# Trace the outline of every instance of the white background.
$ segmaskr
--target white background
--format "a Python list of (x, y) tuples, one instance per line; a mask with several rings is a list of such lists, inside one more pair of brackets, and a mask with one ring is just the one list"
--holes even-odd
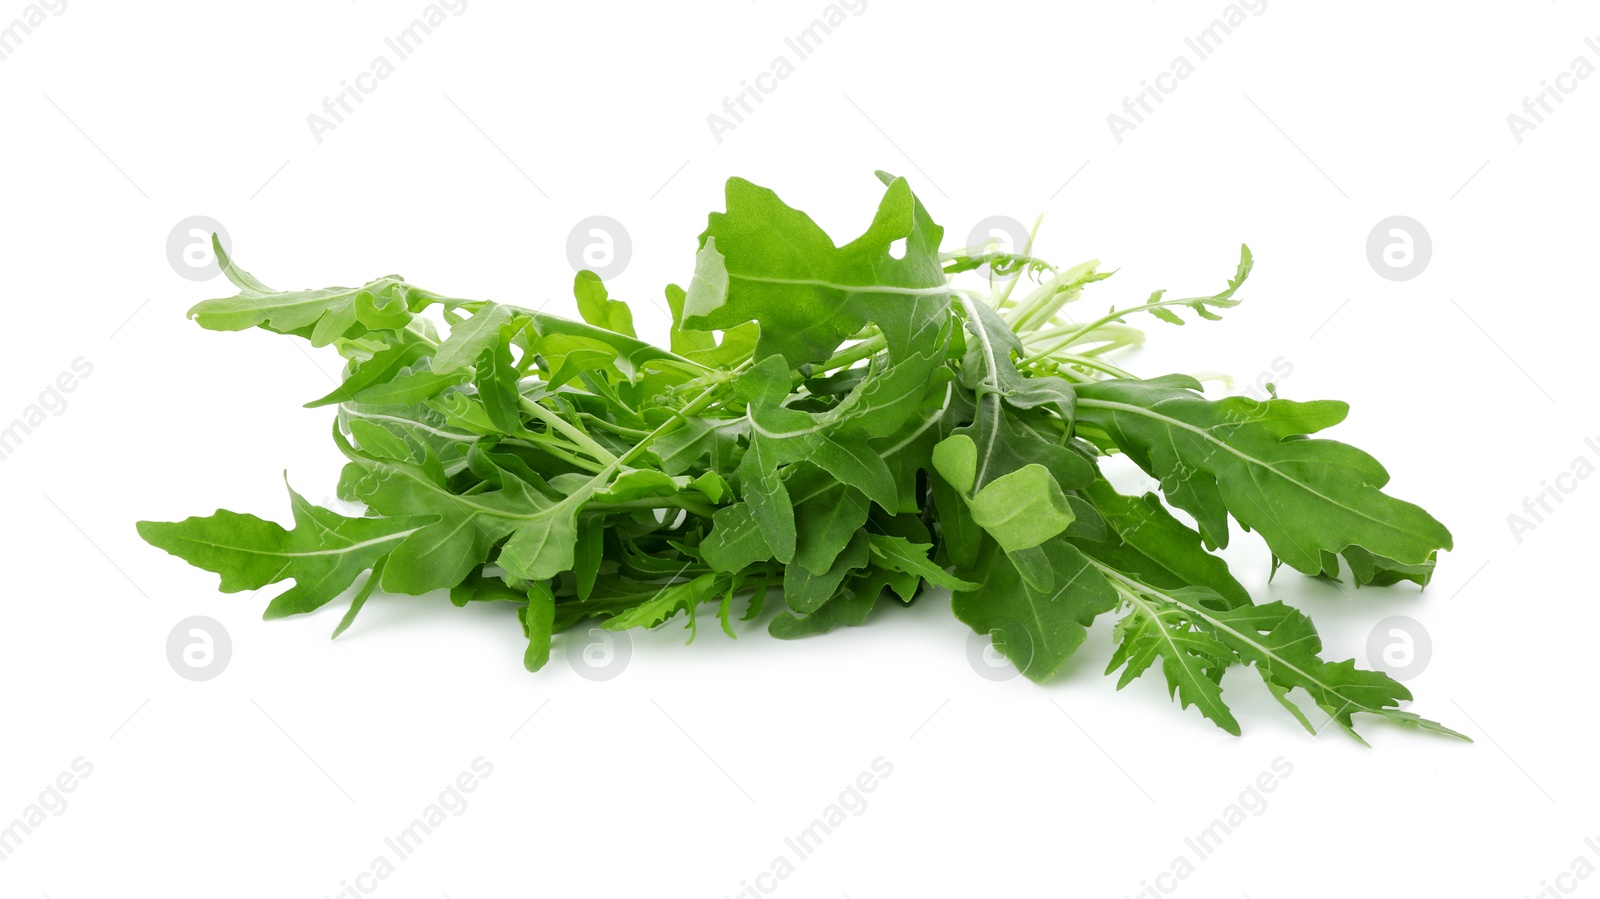
[[(385, 880), (361, 880), (383, 897), (735, 896), (877, 758), (893, 766), (865, 805), (776, 887), (777, 896), (1138, 895), (1276, 759), (1293, 771), (1192, 875), (1144, 896), (1533, 896), (1600, 838), (1592, 738), (1594, 591), (1579, 567), (1592, 560), (1599, 485), (1566, 477), (1571, 495), (1519, 541), (1506, 518), (1575, 463), (1600, 428), (1592, 397), (1599, 78), (1587, 79), (1519, 144), (1505, 118), (1600, 39), (1600, 16), (1576, 2), (1271, 4), (1243, 24), (1119, 144), (1105, 120), (1225, 8), (1225, 3), (867, 2), (719, 143), (706, 118), (772, 62), (824, 2), (507, 4), (470, 0), (319, 144), (306, 121), (425, 7), (415, 2), (119, 3), (70, 0), (0, 62), (0, 287), (7, 298), (0, 424), (23, 412), (79, 356), (94, 370), (0, 466), (5, 588), (0, 623), (0, 825), (20, 813), (81, 756), (94, 770), (0, 865), (0, 895), (72, 899), (147, 891), (164, 896), (335, 896), (477, 757), (494, 766), (466, 804)], [(521, 635), (507, 609), (455, 609), (441, 598), (377, 597), (349, 634), (329, 643), (342, 603), (301, 619), (261, 622), (266, 596), (218, 595), (215, 579), (139, 542), (132, 522), (235, 509), (285, 519), (282, 471), (312, 500), (332, 494), (339, 458), (327, 439), (329, 412), (299, 407), (328, 389), (339, 360), (266, 333), (209, 334), (184, 319), (187, 306), (231, 289), (178, 277), (164, 249), (172, 227), (193, 214), (224, 222), (243, 265), (277, 287), (359, 282), (394, 270), (433, 290), (572, 311), (566, 241), (576, 221), (601, 213), (625, 224), (634, 254), (612, 288), (658, 336), (662, 286), (688, 278), (697, 235), (730, 174), (769, 184), (844, 241), (867, 223), (880, 192), (875, 167), (907, 175), (957, 246), (982, 217), (1045, 215), (1038, 251), (1067, 265), (1093, 255), (1120, 272), (1085, 299), (1099, 311), (1163, 287), (1190, 294), (1219, 289), (1247, 241), (1259, 265), (1226, 321), (1150, 326), (1151, 346), (1126, 363), (1144, 374), (1219, 369), (1245, 383), (1287, 361), (1284, 396), (1349, 400), (1353, 414), (1333, 434), (1383, 459), (1395, 494), (1427, 505), (1457, 537), (1430, 588), (1340, 589), (1287, 573), (1268, 586), (1266, 552), (1247, 534), (1227, 554), (1259, 601), (1287, 599), (1316, 617), (1332, 657), (1367, 663), (1368, 634), (1389, 614), (1420, 621), (1433, 645), (1412, 708), (1472, 735), (1471, 746), (1367, 721), (1368, 750), (1334, 730), (1309, 737), (1241, 670), (1224, 683), (1246, 732), (1236, 739), (1170, 703), (1154, 675), (1118, 693), (1101, 673), (1111, 645), (1103, 623), (1053, 686), (979, 677), (945, 598), (880, 611), (866, 627), (787, 644), (750, 625), (732, 642), (707, 625), (689, 647), (677, 625), (635, 636), (629, 666), (607, 683), (580, 678), (560, 645), (544, 673), (521, 670)], [(168, 665), (167, 634), (190, 615), (215, 617), (232, 637), (232, 661), (214, 681), (185, 681)], [(1400, 213), (1431, 233), (1432, 261), (1413, 281), (1380, 279), (1365, 255), (1369, 230)], [(26, 6), (2, 0), (0, 27)], [(1600, 896), (1600, 880), (1559, 884)]]

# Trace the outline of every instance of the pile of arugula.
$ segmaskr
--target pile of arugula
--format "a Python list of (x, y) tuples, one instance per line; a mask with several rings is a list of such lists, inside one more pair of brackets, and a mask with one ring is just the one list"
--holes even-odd
[[(1423, 509), (1381, 493), (1387, 472), (1358, 448), (1309, 436), (1344, 419), (1344, 402), (1204, 398), (1191, 376), (1138, 379), (1105, 360), (1108, 352), (1143, 339), (1124, 319), (1140, 312), (1180, 325), (1179, 309), (1215, 320), (1251, 270), (1248, 247), (1225, 291), (1209, 297), (1150, 300), (1079, 324), (1062, 311), (1103, 274), (1094, 261), (1063, 270), (1029, 255), (977, 247), (941, 252), (942, 233), (903, 179), (879, 173), (887, 189), (867, 231), (842, 247), (769, 190), (731, 178), (724, 212), (710, 215), (688, 288), (666, 287), (673, 320), (668, 350), (637, 339), (630, 310), (587, 271), (573, 285), (582, 322), (497, 302), (444, 297), (389, 275), (357, 288), (277, 292), (236, 266), (217, 245), (219, 263), (239, 294), (198, 304), (189, 314), (208, 330), (266, 329), (337, 349), (348, 362), (342, 385), (307, 405), (338, 410), (332, 439), (347, 459), (337, 494), (368, 509), (349, 518), (290, 493), (294, 528), (228, 511), (175, 523), (139, 522), (144, 540), (219, 576), (225, 593), (294, 580), (266, 609), (267, 619), (312, 611), (338, 597), (370, 570), (334, 635), (344, 630), (376, 589), (399, 595), (448, 590), (451, 602), (508, 601), (516, 606), (530, 671), (547, 663), (553, 634), (592, 618), (613, 629), (654, 626), (712, 603), (727, 634), (736, 599), (750, 621), (774, 592), (786, 607), (768, 629), (786, 640), (864, 622), (879, 601), (912, 602), (930, 588), (951, 591), (953, 612), (1037, 682), (1056, 674), (1098, 616), (1118, 614), (1110, 673), (1120, 669), (1119, 688), (1157, 664), (1177, 702), (1238, 734), (1219, 682), (1230, 665), (1253, 666), (1273, 695), (1309, 730), (1301, 694), (1352, 735), (1356, 712), (1460, 736), (1397, 706), (1411, 694), (1385, 674), (1325, 660), (1311, 620), (1280, 601), (1258, 606), (1212, 550), (1228, 544), (1230, 518), (1265, 539), (1277, 564), (1329, 579), (1344, 565), (1357, 584), (1426, 583), (1452, 535)], [(1108, 453), (1122, 453), (1160, 482), (1162, 495), (1121, 495), (1099, 471)], [(447, 329), (420, 313), (436, 306)]]

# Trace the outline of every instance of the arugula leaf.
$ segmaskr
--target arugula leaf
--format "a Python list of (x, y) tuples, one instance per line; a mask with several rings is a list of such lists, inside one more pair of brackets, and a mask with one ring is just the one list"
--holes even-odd
[(815, 611), (833, 597), (844, 580), (852, 571), (866, 567), (871, 558), (866, 533), (857, 531), (825, 572), (813, 573), (801, 565), (787, 565), (783, 572), (784, 599), (788, 607), (798, 612), (808, 613)]
[(773, 557), (774, 551), (767, 541), (749, 503), (740, 503), (716, 511), (713, 516), (714, 527), (699, 548), (703, 559), (715, 570), (726, 572), (740, 571), (756, 563)]
[[(1124, 596), (1141, 605), (1140, 596), (1176, 617), (1179, 627), (1190, 631), (1181, 647), (1184, 653), (1213, 663), (1205, 669), (1206, 679), (1217, 679), (1228, 660), (1252, 664), (1274, 694), (1311, 733), (1316, 731), (1288, 697), (1290, 689), (1301, 688), (1347, 733), (1364, 743), (1353, 728), (1354, 713), (1374, 714), (1400, 724), (1466, 740), (1465, 736), (1438, 723), (1396, 707), (1412, 697), (1407, 689), (1384, 673), (1355, 669), (1353, 661), (1330, 663), (1320, 659), (1321, 642), (1308, 617), (1281, 602), (1227, 608), (1212, 591), (1201, 589), (1164, 591), (1120, 575), (1113, 576), (1125, 586)], [(1220, 704), (1220, 693), (1195, 701), (1206, 715), (1236, 734), (1237, 724)], [(1192, 679), (1187, 674), (1181, 683), (1188, 686)], [(1137, 674), (1131, 669), (1124, 682)]]
[(804, 472), (792, 480), (811, 481), (797, 485), (805, 491), (795, 503), (795, 519), (797, 534), (795, 562), (815, 574), (825, 573), (857, 533), (866, 525), (870, 510), (870, 501), (862, 492), (846, 484), (831, 480), (824, 472), (813, 470)]
[(1006, 552), (1016, 552), (1034, 547), (1063, 532), (1074, 521), (1074, 513), (1059, 485), (1043, 465), (1031, 463), (993, 480), (975, 492), (979, 459), (979, 450), (967, 435), (958, 433), (939, 443), (933, 450), (933, 464), (941, 476), (959, 491), (968, 506), (974, 522), (998, 542)]
[(843, 589), (819, 608), (807, 615), (797, 616), (788, 612), (779, 613), (769, 624), (768, 631), (774, 638), (789, 640), (826, 633), (841, 626), (858, 626), (864, 624), (882, 593), (899, 579), (895, 573), (872, 568), (864, 574), (848, 578)]
[(981, 580), (976, 589), (953, 591), (953, 614), (978, 633), (991, 635), (995, 649), (1012, 661), (1026, 678), (1040, 682), (1049, 680), (1084, 641), (1088, 627), (1097, 616), (1110, 611), (1117, 605), (1117, 594), (1081, 553), (1065, 541), (1051, 540), (1039, 547), (1056, 576), (1050, 588), (1039, 588), (1027, 581), (1009, 556), (999, 551), (999, 545), (990, 543), (971, 572), (961, 572)]
[[(361, 581), (333, 634), (342, 633), (375, 596), (448, 590), (451, 603), (506, 602), (514, 608), (530, 672), (549, 664), (553, 635), (591, 620), (611, 629), (659, 626), (683, 616), (693, 639), (700, 610), (711, 603), (724, 633), (762, 615), (770, 585), (783, 591), (768, 633), (785, 640), (865, 623), (886, 593), (907, 604), (949, 590), (952, 612), (1037, 682), (1058, 675), (1099, 617), (1115, 618), (1110, 668), (1120, 687), (1157, 668), (1173, 699), (1235, 735), (1242, 730), (1221, 689), (1228, 668), (1252, 667), (1289, 714), (1314, 731), (1304, 698), (1353, 735), (1357, 713), (1458, 737), (1454, 731), (1403, 708), (1411, 694), (1389, 676), (1328, 659), (1309, 617), (1279, 601), (1258, 606), (1215, 551), (1229, 541), (1229, 517), (1263, 537), (1278, 564), (1327, 578), (1346, 566), (1359, 585), (1427, 584), (1451, 534), (1422, 509), (1384, 494), (1388, 473), (1367, 453), (1314, 435), (1344, 420), (1344, 403), (1205, 398), (1187, 375), (1141, 380), (1113, 360), (1145, 335), (1126, 323), (1139, 312), (1172, 325), (1232, 307), (1255, 261), (1245, 246), (1228, 287), (1213, 296), (1150, 300), (1097, 317), (1067, 315), (1089, 286), (1110, 276), (1095, 259), (1062, 269), (1035, 254), (1033, 233), (1018, 253), (941, 246), (943, 231), (903, 179), (879, 171), (884, 190), (866, 230), (842, 245), (768, 189), (734, 178), (698, 242), (689, 289), (666, 286), (667, 348), (639, 339), (633, 310), (587, 270), (571, 282), (580, 321), (514, 305), (435, 294), (390, 275), (353, 287), (277, 292), (215, 249), (237, 295), (196, 304), (190, 316), (208, 330), (260, 328), (336, 349), (346, 365), (342, 383), (306, 406), (336, 409), (332, 438), (346, 460), (336, 495), (367, 506), (362, 518), (322, 510), (290, 491), (294, 528), (227, 511), (174, 523), (140, 522), (145, 540), (219, 576), (225, 593), (293, 581), (267, 608), (267, 618), (316, 610)], [(1120, 452), (1161, 482), (1161, 492), (1127, 497), (1106, 480), (1098, 456)]]
[(516, 479), (506, 479), (503, 487), (462, 496), (452, 492), (448, 480), (437, 459), (428, 454), (420, 461), (381, 456), (355, 449), (335, 431), (335, 441), (351, 461), (342, 479), (351, 484), (351, 495), (386, 516), (431, 515), (433, 521), (409, 533), (391, 552), (380, 586), (387, 592), (418, 595), (457, 584), (487, 559), (493, 545), (555, 504)]
[(1210, 588), (1229, 608), (1251, 603), (1249, 592), (1231, 575), (1225, 562), (1204, 549), (1200, 535), (1182, 523), (1164, 508), (1154, 493), (1136, 497), (1122, 495), (1103, 479), (1098, 479), (1083, 491), (1111, 533), (1095, 538), (1078, 538), (1073, 541), (1082, 551), (1099, 561), (1155, 586), (1176, 589), (1192, 586)]
[(641, 626), (650, 627), (660, 624), (682, 611), (692, 612), (700, 604), (711, 601), (718, 592), (718, 574), (707, 573), (688, 580), (669, 584), (661, 588), (651, 599), (607, 620), (604, 627), (615, 630)]
[(324, 605), (348, 588), (355, 578), (430, 525), (428, 516), (400, 516), (385, 518), (349, 518), (311, 504), (290, 487), (289, 492), (294, 523), (292, 531), (258, 517), (221, 510), (209, 517), (192, 517), (180, 522), (140, 521), (136, 528), (145, 541), (205, 570), (221, 575), (220, 591), (230, 593), (253, 590), (291, 578), (296, 584), (270, 602), (265, 617), (274, 618), (311, 611)]
[[(1159, 602), (1137, 592), (1126, 593), (1131, 611), (1119, 624), (1117, 630), (1118, 645), (1107, 668), (1108, 675), (1122, 667), (1123, 673), (1116, 686), (1120, 690), (1141, 675), (1160, 657), (1162, 672), (1169, 686), (1169, 696), (1176, 698), (1183, 709), (1193, 705), (1206, 717), (1228, 732), (1238, 736), (1241, 732), (1239, 724), (1223, 700), (1220, 682), (1222, 672), (1237, 659), (1235, 653), (1208, 630), (1197, 626), (1187, 609), (1172, 602)], [(1186, 588), (1171, 595), (1196, 597), (1198, 603), (1210, 598), (1210, 592), (1195, 588)]]
[(529, 642), (524, 654), (524, 668), (530, 672), (540, 670), (549, 660), (556, 606), (554, 594), (550, 587), (543, 583), (535, 582), (530, 587), (528, 594), (528, 604), (518, 609), (518, 616)]
[(592, 271), (584, 270), (575, 275), (574, 294), (581, 317), (590, 324), (631, 337), (636, 337), (631, 310), (626, 303), (610, 299), (607, 291), (600, 277)]
[(342, 403), (374, 402), (363, 397), (369, 390), (384, 388), (397, 378), (410, 373), (419, 362), (429, 356), (431, 349), (422, 341), (413, 341), (386, 348), (366, 359), (354, 362), (342, 383), (334, 390), (320, 398), (304, 404), (307, 409)]
[(933, 544), (917, 544), (904, 537), (879, 534), (868, 534), (868, 547), (874, 562), (886, 570), (912, 575), (933, 585), (948, 590), (972, 591), (979, 589), (980, 585), (965, 581), (946, 572), (933, 563), (928, 554)]
[[(926, 230), (915, 216), (915, 199), (905, 179), (892, 179), (871, 224), (861, 236), (839, 248), (811, 218), (783, 203), (774, 192), (734, 177), (726, 187), (727, 212), (711, 214), (684, 305), (684, 326), (701, 330), (728, 329), (754, 320), (762, 326), (754, 357), (782, 356), (790, 368), (825, 359), (848, 337), (872, 319), (874, 307), (907, 297), (948, 295), (937, 253), (942, 229)], [(901, 259), (891, 254), (891, 244), (904, 239), (907, 247)]]
[(669, 336), (669, 346), (673, 352), (693, 361), (710, 366), (733, 365), (752, 357), (760, 330), (759, 324), (753, 321), (725, 331), (720, 345), (712, 332), (687, 329), (683, 323), (686, 292), (676, 284), (669, 284), (664, 291), (672, 319), (672, 326)]
[(335, 339), (374, 328), (402, 327), (410, 320), (409, 305), (413, 288), (394, 274), (371, 281), (359, 288), (338, 287), (315, 290), (282, 292), (271, 289), (250, 274), (237, 267), (214, 235), (212, 247), (222, 272), (241, 291), (233, 297), (207, 300), (191, 308), (189, 316), (207, 329), (233, 331), (255, 327), (308, 338), (314, 346), (327, 346)]
[(963, 384), (978, 395), (980, 420), (995, 422), (1002, 414), (1001, 402), (1019, 409), (1031, 409), (1042, 406), (1051, 407), (1062, 421), (1073, 421), (1075, 397), (1071, 383), (1058, 375), (1026, 376), (1017, 367), (1015, 358), (1024, 355), (1023, 345), (996, 310), (964, 294), (959, 301), (966, 314), (965, 326), (970, 334), (962, 372)]
[(386, 557), (377, 560), (374, 564), (371, 572), (361, 588), (353, 598), (345, 614), (330, 637), (335, 639), (352, 625), (356, 617), (374, 591), (381, 579), (382, 569), (386, 561)]
[(452, 325), (448, 338), (439, 345), (432, 358), (431, 370), (440, 374), (450, 374), (471, 369), (483, 351), (499, 342), (502, 329), (513, 321), (513, 313), (510, 308), (486, 301), (469, 317), (459, 317)]
[(1302, 403), (1278, 399), (1259, 401), (1240, 396), (1211, 402), (1198, 394), (1199, 384), (1190, 378), (1174, 376), (1150, 381), (1114, 380), (1079, 386), (1079, 423), (1104, 434), (1103, 446), (1124, 452), (1148, 473), (1160, 479), (1163, 493), (1171, 503), (1195, 516), (1206, 539), (1213, 546), (1228, 545), (1227, 517), (1230, 513), (1246, 530), (1258, 530), (1280, 560), (1305, 574), (1330, 574), (1326, 556), (1356, 547), (1402, 564), (1430, 567), (1439, 550), (1452, 547), (1451, 533), (1422, 509), (1379, 492), (1389, 477), (1378, 461), (1356, 448), (1330, 440), (1302, 438), (1344, 420), (1348, 406), (1337, 402)]

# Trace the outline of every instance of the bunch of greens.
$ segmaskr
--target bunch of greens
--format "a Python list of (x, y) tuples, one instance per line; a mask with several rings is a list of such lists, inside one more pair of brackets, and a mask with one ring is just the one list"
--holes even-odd
[[(1381, 493), (1388, 474), (1364, 451), (1313, 435), (1346, 417), (1344, 402), (1205, 398), (1191, 376), (1138, 379), (1105, 360), (1108, 352), (1143, 339), (1124, 319), (1139, 312), (1181, 325), (1180, 311), (1215, 320), (1251, 270), (1248, 247), (1226, 289), (1213, 296), (1149, 301), (1078, 322), (1064, 312), (1101, 273), (1093, 261), (1063, 270), (1030, 255), (975, 247), (941, 252), (942, 233), (903, 179), (879, 174), (887, 189), (868, 229), (843, 247), (771, 191), (736, 178), (726, 184), (726, 211), (710, 215), (688, 288), (665, 288), (673, 322), (668, 349), (637, 339), (630, 310), (587, 271), (573, 285), (582, 322), (502, 303), (441, 296), (389, 275), (357, 288), (275, 291), (216, 252), (238, 295), (200, 303), (189, 314), (208, 330), (262, 328), (335, 348), (348, 362), (341, 386), (306, 405), (337, 409), (332, 439), (346, 459), (337, 495), (368, 510), (350, 518), (290, 494), (294, 528), (233, 512), (138, 527), (144, 540), (219, 576), (225, 593), (294, 580), (266, 609), (268, 619), (312, 611), (338, 597), (370, 570), (334, 635), (345, 629), (376, 589), (395, 595), (448, 590), (451, 602), (506, 601), (516, 606), (530, 671), (547, 662), (553, 634), (593, 618), (609, 629), (652, 627), (712, 605), (730, 637), (736, 601), (750, 621), (775, 594), (787, 608), (770, 621), (770, 634), (788, 639), (863, 623), (879, 602), (911, 603), (931, 588), (951, 591), (954, 613), (1037, 682), (1056, 674), (1098, 616), (1118, 616), (1111, 668), (1123, 686), (1157, 664), (1173, 696), (1226, 730), (1239, 733), (1219, 683), (1230, 665), (1252, 666), (1274, 696), (1310, 730), (1302, 696), (1351, 733), (1356, 712), (1453, 735), (1454, 731), (1397, 707), (1411, 695), (1387, 675), (1324, 659), (1311, 620), (1280, 601), (1258, 606), (1213, 551), (1229, 542), (1229, 518), (1265, 539), (1277, 564), (1329, 579), (1345, 568), (1358, 584), (1426, 583), (1452, 535), (1423, 509)], [(1099, 470), (1110, 453), (1122, 453), (1160, 483), (1162, 494), (1121, 495)]]

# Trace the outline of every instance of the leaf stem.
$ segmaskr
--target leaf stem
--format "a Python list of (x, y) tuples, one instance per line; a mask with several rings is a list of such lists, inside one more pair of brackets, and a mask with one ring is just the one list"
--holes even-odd
[(568, 438), (581, 449), (602, 463), (613, 464), (619, 460), (616, 456), (580, 429), (553, 412), (526, 398), (519, 398), (520, 408)]
[(1136, 376), (1117, 366), (1084, 355), (1068, 354), (1059, 354), (1050, 357), (1048, 361), (1080, 366), (1104, 373), (1116, 378), (1134, 379)]
[(1085, 335), (1099, 328), (1119, 321), (1129, 315), (1158, 308), (1192, 304), (1193, 298), (1152, 301), (1122, 310), (1115, 310), (1102, 317), (1069, 332), (1067, 336), (1046, 349), (1033, 352), (1023, 360), (1022, 364), (1031, 364), (1075, 343)]
[(593, 460), (569, 450), (576, 448), (553, 437), (548, 439), (530, 440), (522, 438), (505, 438), (502, 442), (526, 447), (545, 453), (591, 473), (597, 473), (604, 470), (604, 466)]
[(708, 406), (718, 390), (723, 388), (727, 380), (751, 366), (751, 362), (747, 361), (736, 368), (726, 373), (728, 377), (723, 382), (710, 385), (693, 400), (675, 412), (674, 416), (649, 432), (621, 456), (614, 459), (610, 466), (619, 468), (627, 464), (673, 427), (680, 424), (690, 416), (697, 414)]
[[(1006, 283), (1004, 287), (996, 296), (994, 306), (997, 310), (1003, 309), (1016, 285), (1022, 278), (1023, 272), (1019, 269)], [(1036, 216), (1020, 255), (1030, 257), (1037, 233), (1042, 223), (1042, 212)], [(991, 278), (992, 276), (993, 268), (991, 264)]]
[(1020, 335), (1046, 325), (1063, 306), (1079, 297), (1084, 286), (1106, 276), (1097, 272), (1099, 259), (1090, 259), (1058, 274), (1040, 290), (1033, 293), (1008, 319), (1014, 332)]
[(647, 434), (645, 430), (627, 427), (605, 419), (590, 413), (579, 413), (580, 417), (599, 427), (620, 435), (637, 439)]
[(877, 332), (829, 358), (812, 366), (815, 372), (824, 372), (847, 367), (857, 362), (869, 358), (887, 347), (886, 339), (881, 332)]
[(681, 495), (666, 497), (655, 497), (612, 503), (592, 502), (585, 505), (585, 511), (613, 511), (642, 510), (662, 508), (679, 508), (708, 519), (717, 511), (713, 505)]

